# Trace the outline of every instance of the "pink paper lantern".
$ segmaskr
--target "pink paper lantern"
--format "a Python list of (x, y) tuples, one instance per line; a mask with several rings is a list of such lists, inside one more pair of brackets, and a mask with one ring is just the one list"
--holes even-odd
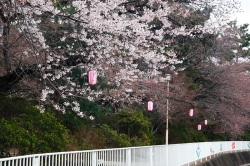
[(154, 102), (150, 101), (148, 103), (148, 110), (151, 112), (153, 109), (153, 103)]
[(207, 125), (207, 120), (206, 121), (205, 119), (204, 124)]
[(96, 71), (92, 70), (90, 70), (89, 73), (89, 84), (91, 85), (95, 85), (97, 82), (97, 75)]
[(193, 114), (193, 111), (194, 113), (193, 109), (190, 109), (189, 113), (189, 117), (190, 115), (192, 118)]
[(201, 124), (198, 124), (198, 130), (201, 130)]

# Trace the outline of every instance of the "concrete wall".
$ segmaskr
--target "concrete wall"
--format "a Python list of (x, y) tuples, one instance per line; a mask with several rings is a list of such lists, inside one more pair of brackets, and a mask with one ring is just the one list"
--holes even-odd
[(246, 152), (242, 152), (230, 153), (222, 154), (203, 163), (197, 164), (199, 166), (238, 166), (243, 165), (249, 163), (250, 163), (250, 152), (248, 151)]

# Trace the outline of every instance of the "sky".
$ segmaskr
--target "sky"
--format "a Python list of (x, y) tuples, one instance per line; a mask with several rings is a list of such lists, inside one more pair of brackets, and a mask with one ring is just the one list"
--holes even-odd
[[(243, 11), (244, 12), (237, 13), (231, 17), (233, 21), (234, 20), (237, 19), (237, 25), (241, 25), (247, 23), (248, 23), (250, 27), (250, 0), (237, 0), (241, 2), (241, 8)], [(250, 32), (250, 28), (249, 26), (249, 30)]]

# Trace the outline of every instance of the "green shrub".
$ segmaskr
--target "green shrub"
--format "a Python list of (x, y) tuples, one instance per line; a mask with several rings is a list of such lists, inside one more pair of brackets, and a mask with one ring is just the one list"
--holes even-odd
[(68, 142), (66, 138), (67, 134), (67, 131), (65, 127), (59, 123), (57, 119), (51, 114), (47, 112), (43, 113), (40, 113), (40, 110), (33, 106), (25, 107), (25, 112), (9, 120), (2, 118), (0, 122), (0, 129), (1, 133), (0, 138), (1, 145), (0, 146), (0, 151), (1, 157), (9, 156), (9, 149), (13, 147), (19, 149), (19, 153), (23, 155), (24, 154), (43, 153), (48, 152), (61, 151), (65, 150)]

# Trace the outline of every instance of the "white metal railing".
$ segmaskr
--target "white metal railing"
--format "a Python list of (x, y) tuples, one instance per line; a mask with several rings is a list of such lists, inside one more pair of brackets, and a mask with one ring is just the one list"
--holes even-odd
[(55, 153), (38, 154), (32, 155), (4, 158), (0, 159), (0, 166), (172, 166), (189, 165), (189, 163), (195, 163), (199, 160), (205, 160), (213, 155), (217, 155), (221, 153), (244, 151), (250, 150), (250, 141), (225, 141), (223, 142), (206, 142), (192, 143), (180, 144), (160, 145), (153, 146), (133, 147), (125, 148), (92, 150), (82, 151), (61, 152)]

